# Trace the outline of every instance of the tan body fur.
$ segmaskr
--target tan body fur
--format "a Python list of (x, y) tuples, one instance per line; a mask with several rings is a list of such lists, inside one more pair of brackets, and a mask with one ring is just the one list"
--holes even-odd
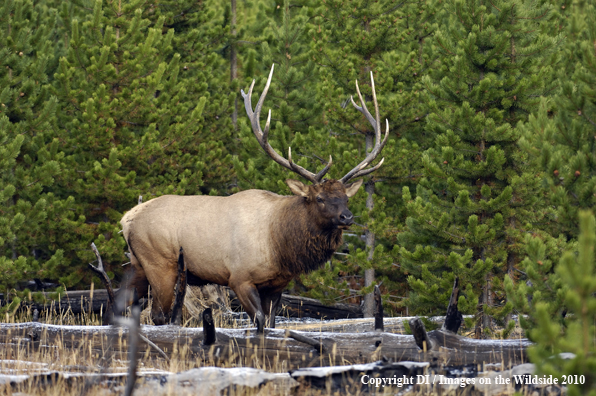
[[(131, 250), (132, 273), (131, 286), (136, 288), (139, 298), (147, 294), (147, 286), (150, 285), (154, 299), (152, 316), (156, 324), (166, 323), (172, 302), (177, 275), (177, 261), (180, 247), (184, 248), (184, 256), (190, 279), (194, 279), (195, 284), (213, 283), (228, 286), (234, 290), (247, 313), (254, 319), (261, 313), (267, 316), (277, 308), (281, 292), (294, 276), (311, 270), (328, 260), (341, 242), (341, 228), (327, 224), (320, 225), (312, 216), (320, 216), (318, 210), (312, 213), (319, 205), (299, 191), (302, 196), (282, 196), (262, 190), (248, 190), (226, 197), (202, 196), (163, 196), (134, 207), (122, 217), (123, 234)], [(347, 205), (346, 190), (340, 182), (329, 183), (341, 189)]]

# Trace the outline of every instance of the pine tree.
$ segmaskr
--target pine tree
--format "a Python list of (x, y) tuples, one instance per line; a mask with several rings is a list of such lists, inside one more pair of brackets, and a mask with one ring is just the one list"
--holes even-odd
[[(68, 36), (68, 55), (61, 58), (55, 84), (61, 105), (62, 140), (64, 144), (66, 168), (60, 179), (60, 193), (73, 194), (77, 203), (77, 211), (85, 216), (85, 224), (78, 242), (78, 250), (70, 263), (54, 268), (53, 276), (59, 277), (69, 287), (91, 277), (83, 264), (93, 260), (93, 254), (88, 248), (90, 241), (95, 242), (110, 269), (120, 272), (125, 242), (118, 234), (121, 215), (135, 205), (140, 194), (144, 201), (163, 194), (196, 194), (225, 192), (230, 179), (231, 158), (225, 145), (230, 139), (230, 129), (218, 128), (218, 118), (228, 119), (229, 99), (211, 98), (209, 88), (212, 83), (218, 90), (217, 79), (201, 68), (209, 63), (217, 64), (217, 59), (204, 44), (203, 32), (195, 26), (201, 19), (195, 16), (186, 35), (187, 41), (175, 36), (178, 28), (185, 23), (171, 14), (172, 8), (186, 4), (171, 2), (158, 9), (148, 1), (104, 2), (97, 0), (93, 12), (71, 22), (72, 30)], [(184, 58), (174, 51), (174, 47), (186, 51)], [(173, 27), (165, 27), (166, 20)]]
[[(385, 89), (389, 93), (388, 116), (392, 130), (398, 139), (395, 149), (387, 160), (383, 181), (375, 186), (377, 193), (386, 207), (384, 211), (387, 215), (387, 225), (375, 231), (379, 243), (391, 249), (390, 256), (391, 260), (387, 260), (381, 265), (376, 265), (377, 277), (387, 291), (387, 302), (392, 306), (408, 314), (403, 296), (408, 296), (409, 290), (407, 282), (408, 272), (403, 270), (399, 253), (400, 247), (398, 237), (406, 228), (406, 210), (402, 193), (416, 186), (422, 173), (422, 152), (432, 144), (431, 136), (425, 129), (425, 120), (429, 111), (423, 94), (424, 90), (423, 77), (431, 72), (437, 59), (433, 46), (433, 36), (437, 30), (436, 15), (441, 3), (436, 1), (410, 1), (402, 3), (398, 10), (395, 28), (398, 34), (398, 44), (394, 50), (383, 55), (382, 59), (377, 65), (380, 75), (387, 76)], [(391, 301), (390, 296), (401, 296), (396, 300)]]
[(262, 44), (259, 55), (262, 60), (262, 67), (267, 71), (272, 63), (278, 65), (276, 83), (271, 86), (270, 91), (272, 107), (276, 109), (276, 117), (272, 120), (279, 121), (293, 131), (307, 134), (311, 128), (320, 127), (320, 116), (322, 112), (322, 103), (312, 99), (316, 92), (315, 84), (317, 80), (315, 65), (310, 56), (310, 49), (307, 42), (308, 38), (307, 34), (308, 22), (312, 13), (312, 7), (293, 3), (291, 9), (289, 0), (285, 0), (274, 9), (271, 22), (262, 34), (266, 39)]
[(57, 13), (42, 3), (34, 4), (31, 0), (5, 1), (0, 6), (0, 40), (3, 44), (0, 54), (0, 200), (2, 207), (0, 214), (0, 288), (10, 291), (23, 281), (48, 278), (52, 266), (65, 263), (64, 252), (69, 238), (59, 234), (64, 229), (75, 229), (81, 225), (81, 220), (70, 210), (73, 204), (72, 197), (59, 198), (54, 192), (55, 180), (64, 170), (62, 144), (56, 137), (59, 128), (56, 117), (57, 100), (52, 94), (48, 79), (57, 65), (56, 55), (60, 53), (54, 44)]
[(408, 231), (400, 235), (402, 264), (411, 275), (408, 280), (413, 290), (408, 304), (417, 312), (431, 314), (444, 311), (450, 295), (454, 276), (466, 287), (458, 302), (462, 313), (477, 313), (476, 336), (491, 329), (491, 317), (504, 322), (512, 308), (502, 289), (503, 276), (515, 277), (515, 268), (523, 253), (524, 233), (541, 219), (543, 202), (539, 200), (537, 179), (524, 154), (516, 147), (519, 133), (515, 125), (537, 106), (538, 97), (549, 94), (553, 88), (548, 55), (557, 43), (556, 39), (537, 32), (536, 24), (549, 21), (551, 15), (548, 6), (536, 7), (517, 1), (461, 0), (445, 5), (442, 17), (442, 25), (435, 36), (441, 64), (425, 81), (431, 113), (427, 119), (427, 131), (436, 135), (434, 146), (424, 153), (424, 175), (417, 187), (415, 200), (404, 192), (408, 214)]
[[(573, 251), (566, 251), (555, 270), (559, 283), (558, 293), (564, 301), (567, 311), (563, 326), (557, 321), (552, 320), (552, 305), (559, 305), (555, 301), (544, 300), (537, 303), (535, 313), (538, 327), (530, 331), (531, 338), (536, 341), (536, 346), (530, 349), (530, 358), (537, 365), (539, 373), (553, 376), (559, 378), (568, 376), (573, 379), (567, 381), (569, 395), (596, 395), (596, 362), (594, 341), (596, 313), (596, 261), (594, 255), (594, 246), (596, 242), (596, 226), (593, 214), (587, 211), (581, 211), (579, 215), (580, 233), (577, 253)], [(574, 353), (573, 357), (560, 355), (563, 353)]]
[(509, 300), (518, 316), (521, 327), (529, 334), (528, 330), (535, 328), (537, 323), (536, 306), (542, 302), (547, 302), (548, 313), (552, 320), (562, 323), (567, 310), (565, 306), (565, 289), (560, 278), (555, 272), (556, 264), (560, 259), (562, 253), (567, 249), (573, 249), (575, 245), (567, 243), (566, 239), (562, 236), (556, 239), (552, 237), (546, 232), (538, 232), (533, 234), (527, 234), (525, 242), (526, 256), (519, 266), (519, 270), (523, 275), (515, 285), (510, 278), (505, 278), (504, 286)]
[[(590, 209), (594, 206), (596, 195), (594, 150), (596, 130), (596, 102), (594, 98), (594, 86), (596, 82), (596, 58), (592, 44), (596, 33), (594, 13), (595, 7), (590, 2), (577, 2), (566, 8), (570, 13), (566, 44), (564, 48), (563, 64), (559, 67), (558, 84), (562, 89), (554, 99), (542, 101), (538, 112), (532, 115), (524, 126), (520, 145), (536, 162), (545, 183), (550, 206), (555, 208), (549, 215), (542, 227), (546, 231), (530, 241), (527, 259), (521, 263), (521, 269), (527, 277), (515, 285), (511, 281), (506, 287), (515, 304), (515, 309), (525, 316), (520, 320), (525, 329), (536, 327), (536, 303), (547, 302), (542, 312), (547, 308), (549, 316), (557, 322), (561, 321), (566, 309), (564, 302), (564, 291), (559, 287), (561, 280), (555, 266), (568, 240), (570, 250), (575, 250), (579, 231), (578, 213), (582, 210)], [(554, 240), (549, 234), (559, 236)]]
[(593, 39), (596, 35), (595, 18), (591, 12), (595, 10), (594, 5), (589, 2), (579, 2), (573, 3), (571, 18), (567, 32), (567, 38), (563, 65), (559, 68), (558, 81), (561, 91), (552, 102), (544, 102), (536, 115), (531, 117), (524, 130), (522, 146), (538, 159), (540, 169), (544, 171), (551, 194), (552, 203), (557, 207), (556, 216), (557, 232), (564, 233), (568, 239), (576, 239), (579, 230), (578, 215), (579, 210), (592, 208), (596, 202), (596, 161), (594, 157), (596, 128), (596, 101), (594, 97), (594, 87), (596, 83), (596, 56), (593, 50)]
[[(377, 283), (381, 283), (387, 306), (398, 309), (402, 301), (390, 300), (389, 294), (405, 294), (403, 275), (390, 252), (402, 227), (403, 205), (399, 197), (403, 186), (415, 182), (420, 161), (419, 146), (424, 140), (419, 127), (426, 114), (419, 99), (421, 77), (427, 70), (430, 57), (427, 41), (434, 31), (435, 2), (405, 1), (396, 6), (395, 2), (384, 1), (374, 2), (356, 1), (326, 1), (318, 9), (311, 29), (313, 56), (320, 67), (321, 80), (318, 90), (320, 99), (325, 105), (325, 127), (345, 143), (341, 151), (333, 153), (335, 163), (341, 165), (334, 171), (340, 176), (356, 165), (372, 144), (371, 127), (350, 104), (349, 97), (355, 93), (354, 81), (359, 80), (361, 90), (366, 100), (371, 101), (370, 70), (374, 75), (382, 120), (389, 119), (392, 136), (381, 156), (385, 158), (383, 166), (370, 177), (366, 178), (364, 190), (351, 200), (351, 208), (363, 228), (352, 227), (355, 237), (345, 237), (351, 245), (349, 256), (334, 263), (331, 272), (328, 268), (320, 272), (316, 291), (320, 294), (326, 293), (340, 279), (345, 280), (340, 293), (336, 293), (337, 298), (365, 295), (365, 313), (372, 314), (372, 288)], [(359, 237), (364, 234), (364, 241)]]
[(173, 53), (180, 55), (179, 63), (181, 68), (179, 76), (180, 84), (186, 88), (186, 100), (193, 106), (203, 95), (206, 99), (203, 111), (203, 136), (200, 141), (207, 144), (207, 152), (215, 151), (220, 153), (209, 158), (210, 162), (205, 162), (206, 169), (203, 173), (203, 184), (199, 190), (204, 194), (226, 194), (230, 192), (230, 185), (232, 178), (230, 159), (227, 153), (236, 151), (231, 116), (234, 102), (239, 95), (239, 86), (237, 81), (229, 79), (229, 62), (227, 52), (230, 48), (231, 36), (228, 9), (221, 11), (220, 2), (198, 2), (194, 0), (169, 0), (160, 2), (159, 7), (153, 7), (155, 14), (149, 17), (155, 23), (164, 16), (163, 34), (170, 29), (175, 30), (172, 41)]

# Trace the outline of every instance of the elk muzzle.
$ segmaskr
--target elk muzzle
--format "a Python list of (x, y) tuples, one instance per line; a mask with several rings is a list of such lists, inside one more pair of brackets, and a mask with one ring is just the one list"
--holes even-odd
[(342, 212), (339, 217), (339, 223), (342, 228), (344, 227), (346, 228), (353, 224), (353, 214), (347, 209), (343, 211)]

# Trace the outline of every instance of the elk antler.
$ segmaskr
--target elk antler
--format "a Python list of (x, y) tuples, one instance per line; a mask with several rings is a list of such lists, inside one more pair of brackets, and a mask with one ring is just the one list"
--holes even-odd
[(260, 115), (261, 109), (270, 85), (274, 68), (273, 64), (266, 85), (258, 101), (254, 111), (252, 109), (251, 98), (255, 81), (254, 79), (246, 95), (241, 89), (247, 114), (251, 121), (252, 130), (259, 143), (264, 150), (274, 161), (288, 169), (310, 181), (314, 184), (320, 183), (323, 177), (328, 171), (332, 164), (332, 159), (330, 155), (328, 164), (319, 173), (315, 174), (296, 164), (292, 161), (291, 154), (291, 148), (289, 148), (287, 160), (278, 154), (270, 145), (267, 140), (270, 126), (271, 108), (269, 111), (264, 131), (261, 130), (260, 123)]
[(352, 95), (350, 98), (352, 103), (356, 109), (363, 113), (372, 126), (375, 132), (375, 144), (372, 150), (363, 161), (345, 175), (340, 181), (345, 184), (351, 179), (369, 174), (375, 171), (382, 165), (384, 158), (376, 165), (370, 168), (365, 169), (378, 155), (380, 153), (387, 141), (389, 133), (389, 126), (387, 118), (386, 121), (386, 131), (382, 143), (381, 140), (381, 128), (379, 120), (379, 112), (374, 83), (373, 74), (371, 70), (371, 85), (376, 118), (373, 117), (368, 110), (359, 89), (358, 83), (356, 80), (356, 88), (362, 107), (358, 106), (354, 101)]

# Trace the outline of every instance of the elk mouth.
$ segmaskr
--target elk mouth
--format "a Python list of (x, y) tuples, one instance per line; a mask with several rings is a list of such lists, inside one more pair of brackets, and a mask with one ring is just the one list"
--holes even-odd
[(342, 229), (347, 229), (354, 223), (353, 218), (354, 220), (353, 215), (348, 209), (341, 211), (343, 212), (339, 215), (338, 224), (338, 228), (344, 230)]

